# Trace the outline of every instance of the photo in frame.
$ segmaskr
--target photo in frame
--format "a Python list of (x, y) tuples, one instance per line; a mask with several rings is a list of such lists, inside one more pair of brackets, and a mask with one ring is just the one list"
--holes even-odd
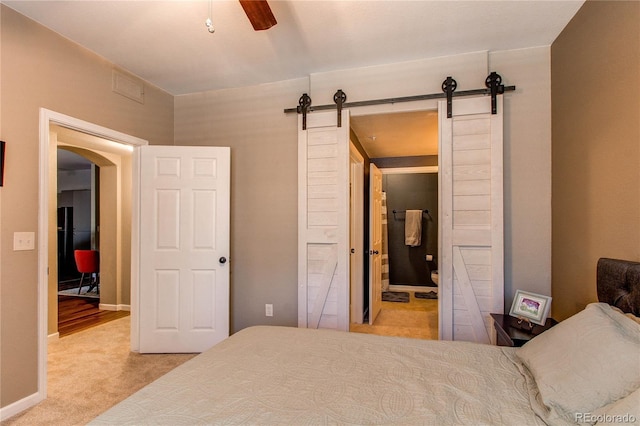
[(544, 325), (549, 313), (552, 298), (551, 297), (519, 290), (517, 290), (510, 310), (509, 315), (529, 322), (535, 324)]

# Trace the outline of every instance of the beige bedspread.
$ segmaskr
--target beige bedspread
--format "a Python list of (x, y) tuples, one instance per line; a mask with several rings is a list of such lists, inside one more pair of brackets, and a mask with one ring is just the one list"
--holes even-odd
[(190, 424), (251, 424), (260, 425), (283, 424), (351, 424), (508, 425), (532, 425), (545, 424), (533, 413), (525, 379), (512, 359), (513, 349), (459, 342), (447, 342), (387, 337), (333, 331), (261, 326), (245, 329), (172, 371), (106, 412), (93, 421), (94, 425), (159, 424), (173, 425)]

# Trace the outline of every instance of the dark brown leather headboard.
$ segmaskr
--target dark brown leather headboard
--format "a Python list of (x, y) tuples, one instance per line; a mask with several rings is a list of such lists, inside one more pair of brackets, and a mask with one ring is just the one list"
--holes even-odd
[(640, 317), (640, 262), (622, 260), (605, 258), (598, 259), (597, 270), (597, 293), (599, 301), (615, 306), (625, 312), (629, 312)]

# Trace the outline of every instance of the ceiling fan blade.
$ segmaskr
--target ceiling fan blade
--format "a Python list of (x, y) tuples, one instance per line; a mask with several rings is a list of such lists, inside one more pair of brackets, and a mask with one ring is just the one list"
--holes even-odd
[(256, 31), (268, 29), (277, 24), (277, 22), (266, 0), (239, 0), (249, 20)]

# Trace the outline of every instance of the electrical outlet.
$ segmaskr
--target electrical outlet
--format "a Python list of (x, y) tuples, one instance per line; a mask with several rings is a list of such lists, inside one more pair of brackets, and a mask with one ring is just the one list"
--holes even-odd
[(265, 304), (265, 315), (268, 317), (272, 317), (273, 315), (273, 305), (271, 304)]
[(13, 249), (14, 251), (31, 250), (35, 249), (35, 232), (14, 232), (14, 240)]

